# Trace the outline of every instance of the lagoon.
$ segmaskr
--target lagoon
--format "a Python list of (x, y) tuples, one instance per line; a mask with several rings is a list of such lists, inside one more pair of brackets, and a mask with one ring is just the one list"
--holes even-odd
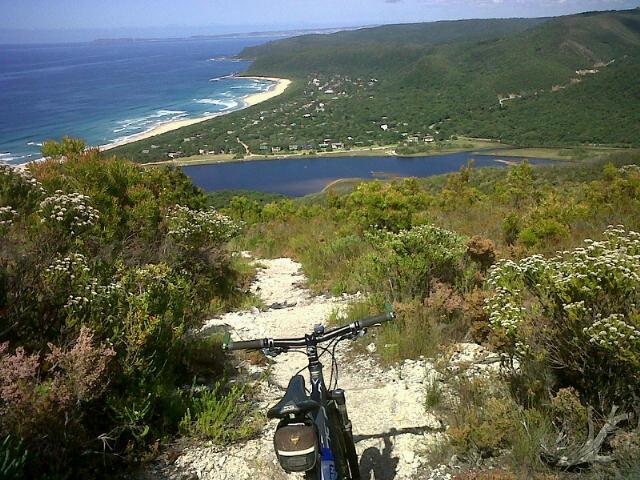
[[(182, 169), (197, 186), (208, 192), (224, 190), (249, 190), (282, 194), (295, 197), (302, 196), (321, 191), (333, 181), (346, 178), (360, 178), (364, 179), (398, 177), (425, 177), (453, 172), (474, 159), (476, 167), (503, 167), (510, 163), (522, 162), (522, 158), (494, 155), (480, 155), (476, 152), (459, 152), (444, 155), (417, 157), (379, 156), (347, 157), (325, 157), (245, 161), (226, 163), (186, 166)], [(531, 164), (550, 163), (546, 159), (528, 159)]]

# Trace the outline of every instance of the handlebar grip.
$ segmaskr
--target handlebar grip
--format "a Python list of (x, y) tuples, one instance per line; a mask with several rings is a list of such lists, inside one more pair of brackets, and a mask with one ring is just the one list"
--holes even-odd
[(266, 347), (265, 346), (267, 343), (266, 339), (259, 339), (255, 340), (243, 341), (233, 342), (229, 342), (224, 344), (223, 348), (230, 351), (237, 350), (259, 350)]
[(361, 328), (365, 328), (383, 323), (392, 320), (396, 317), (394, 312), (387, 312), (387, 313), (363, 319), (357, 322)]

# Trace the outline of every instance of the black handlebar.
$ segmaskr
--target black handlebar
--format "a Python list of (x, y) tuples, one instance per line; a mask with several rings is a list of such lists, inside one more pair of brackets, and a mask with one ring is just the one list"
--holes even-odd
[(258, 350), (266, 347), (265, 346), (264, 343), (266, 339), (255, 339), (257, 340), (242, 341), (226, 343), (224, 344), (224, 348), (230, 350)]
[(392, 321), (395, 317), (394, 312), (387, 312), (387, 313), (375, 316), (370, 317), (356, 322), (361, 328), (365, 328), (383, 323), (387, 321)]
[[(223, 345), (223, 349), (231, 351), (238, 350), (257, 350), (275, 348), (280, 348), (284, 349), (302, 347), (306, 346), (308, 341), (306, 337), (286, 339), (278, 339), (268, 338), (245, 341), (229, 342), (227, 335)], [(319, 335), (315, 334), (312, 337), (316, 343), (326, 342), (342, 336), (355, 335), (359, 334), (363, 329), (395, 319), (395, 315), (392, 311), (379, 315), (363, 319), (341, 327), (331, 330)]]

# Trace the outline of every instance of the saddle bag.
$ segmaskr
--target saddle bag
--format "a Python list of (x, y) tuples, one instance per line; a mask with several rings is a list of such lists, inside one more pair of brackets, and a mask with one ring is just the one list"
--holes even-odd
[(319, 455), (318, 436), (314, 425), (303, 421), (290, 420), (280, 422), (276, 430), (274, 437), (274, 445), (277, 457), (282, 468), (288, 473), (295, 472), (303, 472), (313, 469), (317, 462)]

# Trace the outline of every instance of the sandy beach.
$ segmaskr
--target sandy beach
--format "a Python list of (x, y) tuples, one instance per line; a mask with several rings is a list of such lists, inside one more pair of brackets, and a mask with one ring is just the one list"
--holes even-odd
[(290, 86), (291, 80), (282, 78), (268, 77), (235, 77), (235, 78), (259, 80), (259, 81), (268, 80), (275, 83), (267, 91), (254, 94), (242, 98), (243, 105), (240, 109), (232, 110), (208, 116), (173, 121), (160, 124), (147, 131), (127, 137), (117, 142), (111, 143), (106, 145), (100, 146), (101, 151), (107, 150), (130, 143), (162, 134), (174, 130), (198, 123), (255, 105), (280, 95)]

